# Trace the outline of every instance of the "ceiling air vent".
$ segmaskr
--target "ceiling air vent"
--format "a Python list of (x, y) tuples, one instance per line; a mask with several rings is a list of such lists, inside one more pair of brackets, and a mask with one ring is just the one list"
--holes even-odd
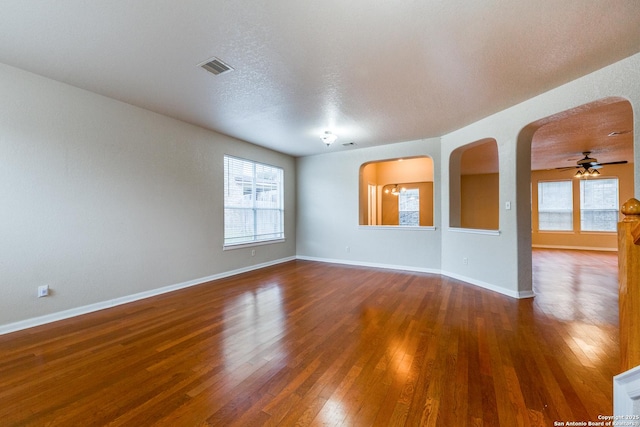
[(205, 62), (200, 64), (199, 65), (206, 70), (214, 74), (214, 75), (218, 75), (235, 70), (231, 67), (218, 58), (214, 57)]

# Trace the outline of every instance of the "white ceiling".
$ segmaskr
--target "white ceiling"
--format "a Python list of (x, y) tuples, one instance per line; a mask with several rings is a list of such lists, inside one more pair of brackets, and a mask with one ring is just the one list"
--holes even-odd
[[(640, 51), (640, 1), (636, 0), (421, 0), (327, 0), (311, 2), (295, 0), (3, 0), (0, 4), (0, 62), (11, 65), (276, 150), (298, 156), (348, 149), (341, 145), (352, 141), (361, 147), (443, 135), (472, 122)], [(197, 66), (215, 55), (236, 69), (232, 72), (215, 77)], [(329, 149), (320, 140), (320, 135), (329, 128), (340, 137)]]

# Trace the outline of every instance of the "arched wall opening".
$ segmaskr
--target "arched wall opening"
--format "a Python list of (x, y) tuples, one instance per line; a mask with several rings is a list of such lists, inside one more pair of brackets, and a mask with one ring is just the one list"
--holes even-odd
[(457, 148), (451, 153), (449, 165), (450, 183), (450, 226), (456, 228), (499, 230), (499, 163), (497, 141), (492, 138), (485, 138)]
[[(577, 164), (584, 156), (584, 152), (590, 152), (589, 158), (596, 158), (602, 165), (596, 177), (585, 177), (591, 179), (615, 177), (620, 182), (618, 207), (634, 194), (633, 109), (629, 101), (620, 97), (609, 97), (579, 106), (544, 118), (528, 125), (521, 130), (518, 136), (516, 152), (518, 259), (519, 276), (524, 283), (528, 277), (533, 283), (532, 270), (532, 247), (556, 247), (562, 249), (616, 250), (616, 237), (614, 232), (586, 232), (581, 229), (582, 199), (580, 179), (573, 178), (577, 170), (584, 169)], [(573, 200), (572, 227), (564, 231), (540, 230), (539, 187), (541, 182), (563, 181), (572, 189)]]
[(367, 226), (407, 226), (428, 227), (434, 225), (434, 167), (432, 158), (424, 156), (406, 158), (388, 159), (362, 164), (360, 168), (359, 197), (359, 224)]

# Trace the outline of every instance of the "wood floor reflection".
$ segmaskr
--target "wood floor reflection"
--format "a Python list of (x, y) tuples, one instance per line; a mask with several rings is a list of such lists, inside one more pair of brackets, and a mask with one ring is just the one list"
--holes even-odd
[(72, 319), (0, 337), (0, 426), (49, 425), (285, 426), (302, 425), (355, 426), (552, 426), (554, 421), (598, 421), (598, 415), (612, 414), (612, 376), (618, 373), (616, 254), (535, 250), (534, 255), (535, 299), (517, 300), (442, 276), (295, 261)]

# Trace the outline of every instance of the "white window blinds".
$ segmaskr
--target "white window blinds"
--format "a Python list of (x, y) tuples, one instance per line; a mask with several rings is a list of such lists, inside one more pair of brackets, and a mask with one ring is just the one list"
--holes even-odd
[(569, 231), (573, 230), (573, 212), (572, 181), (551, 181), (547, 182), (538, 182), (538, 220), (539, 224), (538, 229), (545, 231), (556, 231), (558, 230)]
[(228, 246), (284, 239), (283, 178), (283, 169), (278, 167), (225, 155), (224, 160), (224, 245)]
[(398, 197), (399, 209), (399, 225), (404, 226), (419, 226), (420, 214), (419, 205), (420, 207), (419, 198), (419, 189), (415, 188), (416, 189), (406, 189), (405, 191), (401, 191)]
[(619, 217), (618, 208), (618, 178), (608, 178), (610, 179), (580, 180), (580, 205), (581, 231), (594, 231), (615, 232), (617, 229), (617, 225)]

